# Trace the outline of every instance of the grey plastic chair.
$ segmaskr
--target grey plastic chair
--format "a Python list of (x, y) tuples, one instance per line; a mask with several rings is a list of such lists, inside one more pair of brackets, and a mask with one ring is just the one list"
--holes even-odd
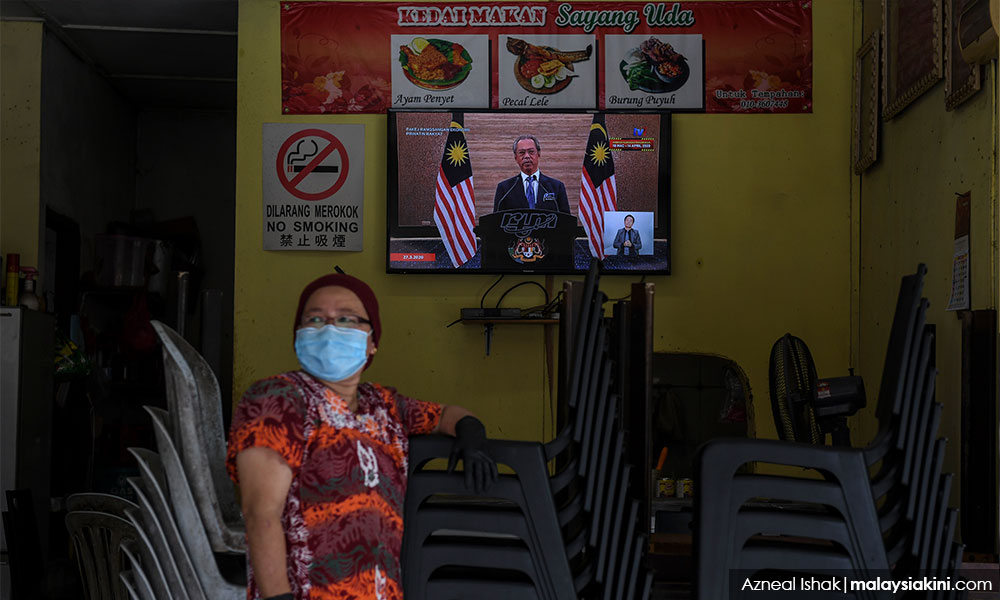
[(156, 440), (165, 473), (172, 512), (186, 549), (195, 565), (198, 577), (205, 595), (212, 600), (223, 600), (227, 598), (234, 600), (240, 600), (246, 596), (246, 586), (237, 585), (226, 580), (220, 571), (207, 534), (199, 515), (181, 460), (168, 431), (169, 413), (156, 407), (144, 406), (152, 418)]
[(111, 514), (92, 511), (75, 511), (67, 513), (65, 522), (76, 551), (78, 564), (85, 587), (86, 597), (91, 600), (107, 599), (126, 600), (126, 590), (119, 576), (123, 570), (124, 560), (121, 550), (121, 543), (138, 540), (137, 533), (131, 523), (126, 520)]
[[(122, 551), (126, 557), (131, 568), (129, 572), (132, 576), (136, 592), (140, 600), (158, 600), (154, 593), (143, 563), (139, 556), (139, 551), (135, 540), (129, 540), (123, 542), (121, 546)], [(130, 595), (133, 590), (129, 589)], [(128, 587), (128, 581), (125, 586)]]
[(129, 570), (124, 570), (119, 573), (119, 579), (122, 586), (124, 586), (126, 596), (130, 600), (143, 600), (138, 591), (138, 587), (134, 573)]
[(135, 545), (142, 563), (144, 572), (152, 590), (155, 600), (173, 600), (174, 597), (167, 582), (163, 567), (151, 540), (150, 535), (143, 521), (141, 511), (137, 509), (127, 509), (126, 514), (127, 519), (136, 528), (139, 540)]
[(129, 448), (130, 452), (136, 457), (142, 475), (142, 479), (129, 478), (129, 482), (137, 493), (146, 523), (154, 529), (154, 541), (161, 557), (170, 557), (161, 563), (167, 566), (168, 582), (174, 592), (174, 597), (180, 600), (207, 600), (201, 586), (197, 571), (182, 538), (175, 519), (170, 508), (170, 500), (166, 490), (166, 479), (159, 455), (147, 449)]
[[(147, 485), (143, 479), (130, 476), (127, 480), (139, 497), (141, 509), (138, 518), (141, 525), (140, 532), (145, 532), (161, 569), (168, 592), (168, 597), (174, 600), (192, 600), (192, 598), (200, 598), (200, 587), (193, 593), (189, 593), (184, 581), (192, 581), (194, 586), (199, 586), (193, 567), (190, 567), (191, 576), (185, 580), (181, 578), (181, 573), (175, 553), (168, 542), (152, 504), (148, 498), (153, 495), (147, 491)], [(175, 550), (182, 551), (182, 547)]]
[(225, 468), (226, 448), (221, 395), (216, 377), (204, 358), (179, 334), (162, 323), (154, 320), (152, 324), (162, 343), (167, 389), (167, 406), (171, 417), (170, 428), (172, 438), (179, 449), (194, 499), (212, 547), (215, 552), (245, 553), (245, 525), (237, 498)]
[(67, 512), (86, 511), (108, 513), (126, 519), (126, 509), (139, 509), (136, 504), (125, 498), (109, 494), (99, 493), (77, 493), (66, 497), (66, 506)]

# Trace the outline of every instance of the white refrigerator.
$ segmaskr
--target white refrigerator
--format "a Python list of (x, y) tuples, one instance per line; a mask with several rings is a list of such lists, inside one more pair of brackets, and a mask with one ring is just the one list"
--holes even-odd
[[(55, 320), (52, 315), (24, 308), (0, 307), (0, 503), (3, 511), (8, 511), (6, 491), (26, 488), (31, 490), (43, 560), (47, 559), (50, 508), (51, 434), (52, 424), (54, 357), (55, 353)], [(10, 583), (7, 561), (3, 563), (1, 588), (5, 597)], [(8, 548), (6, 534), (0, 521), (0, 545), (6, 558)]]

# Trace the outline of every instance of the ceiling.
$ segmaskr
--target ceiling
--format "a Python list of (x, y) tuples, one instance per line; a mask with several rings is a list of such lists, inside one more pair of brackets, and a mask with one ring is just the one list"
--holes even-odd
[(42, 20), (51, 32), (83, 60), (91, 65), (136, 108), (176, 108), (236, 110), (237, 37), (238, 0), (0, 0), (0, 16), (5, 20)]

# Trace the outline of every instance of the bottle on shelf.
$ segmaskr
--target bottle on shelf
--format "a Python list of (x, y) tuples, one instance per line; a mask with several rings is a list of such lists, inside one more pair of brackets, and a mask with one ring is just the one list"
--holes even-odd
[(17, 303), (21, 306), (34, 310), (40, 310), (40, 305), (39, 299), (35, 291), (35, 278), (38, 274), (38, 270), (33, 267), (22, 267), (21, 271), (24, 275), (24, 288)]

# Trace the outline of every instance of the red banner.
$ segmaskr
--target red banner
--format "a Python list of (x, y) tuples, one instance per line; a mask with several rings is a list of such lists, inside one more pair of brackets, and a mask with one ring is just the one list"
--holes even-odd
[(630, 3), (592, 2), (503, 3), (283, 2), (281, 8), (282, 112), (286, 114), (348, 113), (381, 113), (390, 108), (632, 109), (762, 113), (803, 113), (812, 111), (812, 0), (761, 1)]

